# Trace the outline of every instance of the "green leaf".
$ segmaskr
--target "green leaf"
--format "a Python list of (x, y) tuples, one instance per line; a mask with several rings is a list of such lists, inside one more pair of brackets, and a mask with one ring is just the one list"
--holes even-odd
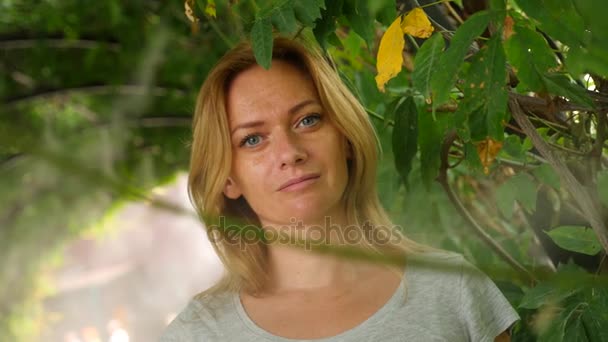
[[(570, 58), (567, 59), (567, 66), (573, 70), (584, 71), (590, 73), (597, 74), (606, 78), (608, 77), (608, 22), (604, 17), (605, 8), (606, 4), (604, 0), (589, 0), (581, 1), (569, 0), (571, 6), (581, 18), (586, 31), (576, 32), (582, 34), (584, 45), (574, 46), (570, 46), (570, 51), (579, 57), (570, 63)], [(567, 57), (571, 57), (570, 52)]]
[(506, 86), (506, 60), (499, 34), (495, 34), (490, 40), (473, 59), (465, 81), (465, 98), (469, 98), (470, 103), (474, 105), (469, 107), (474, 108), (470, 113), (465, 111), (469, 106), (463, 106), (463, 114), (470, 117), (469, 128), (473, 140), (482, 140), (489, 136), (498, 141), (502, 141), (504, 136), (503, 121), (506, 121), (506, 111), (508, 97)]
[(551, 318), (551, 322), (546, 330), (540, 332), (540, 335), (538, 339), (539, 342), (554, 342), (587, 341), (585, 331), (581, 319), (581, 313), (588, 307), (587, 303), (583, 303), (578, 300), (571, 300), (561, 309), (556, 317)]
[(374, 1), (369, 1), (368, 4), (371, 13), (376, 19), (379, 22), (385, 26), (388, 27), (397, 16), (396, 6), (394, 0), (376, 0)]
[(344, 7), (344, 12), (345, 16), (353, 30), (362, 38), (364, 39), (367, 45), (368, 49), (372, 49), (374, 45), (375, 31), (375, 20), (371, 13), (367, 0), (354, 0), (346, 1)]
[(440, 57), (445, 45), (443, 37), (440, 33), (436, 33), (426, 40), (420, 48), (415, 57), (414, 64), (414, 69), (412, 75), (412, 82), (415, 88), (423, 94), (427, 99), (430, 95), (431, 91), (431, 78), (438, 65)]
[(608, 289), (604, 288), (593, 288), (585, 293), (586, 297), (585, 299), (589, 304), (588, 310), (583, 313), (582, 319), (589, 341), (608, 341), (608, 331), (606, 328), (608, 325), (608, 312), (605, 307), (608, 307)]
[(516, 199), (523, 207), (529, 211), (533, 211), (536, 207), (537, 189), (537, 185), (533, 181), (531, 177), (527, 174), (521, 173), (511, 178), (510, 181), (511, 186), (513, 186), (516, 191)]
[(458, 29), (452, 38), (450, 46), (440, 58), (439, 66), (432, 76), (431, 83), (433, 98), (433, 107), (436, 108), (450, 99), (450, 91), (455, 84), (457, 73), (464, 61), (464, 58), (470, 47), (474, 39), (478, 37), (486, 28), (491, 18), (491, 14), (486, 11), (482, 11), (476, 13), (466, 20)]
[[(470, 133), (471, 139), (473, 142), (477, 142), (485, 140), (488, 135), (487, 124), (487, 117), (484, 108), (486, 107), (485, 103), (480, 106), (476, 108), (470, 113), (465, 113), (467, 117), (466, 123), (468, 126), (468, 130)], [(482, 97), (479, 98), (483, 101)]]
[(458, 107), (453, 117), (453, 122), (457, 130), (459, 137), (466, 142), (470, 142), (472, 140), (482, 140), (486, 136), (485, 127), (480, 135), (476, 130), (472, 131), (475, 136), (473, 139), (471, 129), (472, 126), (469, 121), (471, 114), (479, 111), (485, 99), (479, 96), (466, 96), (458, 103)]
[(577, 289), (576, 293), (560, 300), (559, 305), (554, 311), (554, 315), (548, 315), (546, 323), (538, 322), (537, 327), (546, 326), (539, 330), (538, 341), (557, 342), (563, 341), (567, 342), (574, 341), (605, 341), (608, 336), (608, 332), (605, 328), (607, 321), (607, 313), (605, 308), (608, 303), (608, 294), (604, 286), (589, 286), (593, 281), (587, 272), (573, 268), (570, 264), (558, 266), (558, 272), (550, 283), (545, 281), (546, 285), (560, 288), (566, 290), (565, 284), (571, 289)]
[[(489, 2), (490, 8), (497, 11), (502, 11), (500, 12), (505, 13), (506, 7), (506, 0), (490, 0)], [(505, 18), (501, 18), (501, 20), (503, 19)]]
[(601, 246), (594, 231), (585, 227), (579, 226), (560, 226), (548, 232), (547, 233), (558, 246), (567, 250), (590, 255), (595, 255), (601, 251)]
[[(584, 332), (589, 341), (608, 341), (608, 332), (606, 332), (606, 326), (608, 326), (608, 320), (601, 318), (601, 312), (594, 310), (589, 306), (589, 309), (583, 312), (581, 316), (581, 320), (584, 330)], [(605, 307), (601, 309), (605, 312)]]
[(359, 36), (365, 40), (368, 49), (372, 48), (374, 44), (374, 22), (370, 20), (369, 14), (363, 15), (352, 13), (347, 13), (346, 17), (352, 28)]
[(528, 174), (520, 173), (510, 178), (499, 187), (496, 192), (496, 199), (498, 207), (506, 218), (511, 218), (513, 209), (513, 202), (518, 201), (522, 207), (529, 211), (533, 211), (536, 206), (536, 195), (537, 197), (536, 185)]
[(272, 23), (280, 32), (287, 33), (291, 33), (295, 32), (297, 28), (297, 24), (293, 9), (294, 7), (286, 5), (277, 8), (272, 12), (271, 19)]
[(311, 0), (307, 1), (293, 1), (293, 7), (296, 18), (302, 23), (307, 26), (314, 27), (315, 23), (315, 20), (321, 17), (321, 8), (325, 8), (325, 4), (324, 0)]
[(496, 190), (495, 197), (495, 201), (498, 208), (507, 220), (512, 218), (513, 210), (514, 203), (516, 199), (516, 191), (512, 187), (505, 183)]
[(572, 74), (577, 75), (584, 73), (593, 73), (605, 78), (608, 78), (608, 49), (593, 45), (586, 48), (580, 47), (571, 49), (566, 57), (566, 64), (569, 70)]
[(536, 92), (545, 91), (545, 85), (541, 75), (558, 66), (555, 54), (552, 51), (547, 42), (541, 34), (526, 27), (520, 26), (514, 26), (514, 33), (505, 43), (505, 49), (508, 60), (512, 66), (522, 84), (520, 87)]
[(418, 126), (418, 113), (416, 105), (412, 97), (410, 96), (396, 106), (395, 111), (395, 123), (393, 128), (392, 141), (393, 152), (395, 160), (395, 165), (405, 186), (408, 187), (408, 176), (412, 167), (412, 162), (417, 152)]
[(525, 159), (525, 152), (520, 138), (516, 135), (508, 135), (503, 142), (503, 146), (502, 151), (512, 157), (516, 159)]
[(335, 34), (336, 24), (336, 19), (329, 17), (323, 17), (318, 21), (317, 21), (316, 25), (313, 30), (314, 35), (316, 39), (319, 44), (323, 49), (327, 49), (328, 38), (331, 34)]
[(486, 117), (486, 122), (488, 131), (488, 135), (498, 141), (502, 141), (504, 136), (504, 127), (503, 125), (506, 119), (508, 95), (506, 87), (507, 78), (506, 67), (506, 59), (499, 33), (495, 34), (491, 39), (487, 46), (487, 51), (484, 52), (485, 65), (484, 75), (486, 76), (486, 97), (487, 101), (484, 110)]
[(336, 0), (334, 1), (330, 1), (327, 5), (321, 12), (321, 18), (318, 19), (313, 30), (315, 37), (321, 46), (326, 50), (328, 39), (331, 34), (335, 34), (336, 24), (337, 17), (341, 15), (343, 10), (343, 0)]
[(544, 281), (525, 292), (521, 302), (518, 307), (520, 308), (535, 309), (547, 304), (559, 304), (560, 302), (578, 292), (578, 288), (563, 286), (553, 283), (550, 281)]
[(483, 168), (479, 154), (478, 154), (476, 145), (474, 144), (470, 141), (469, 141), (464, 144), (465, 153), (465, 160), (467, 167), (471, 170), (482, 170)]
[(595, 107), (593, 102), (586, 89), (570, 81), (566, 75), (554, 73), (549, 74), (547, 73), (542, 76), (545, 86), (550, 93), (565, 97), (574, 103), (587, 107), (588, 109), (592, 109)]
[(391, 122), (392, 120), (394, 124), (395, 118), (395, 112), (397, 107), (402, 105), (406, 98), (404, 97), (398, 97), (391, 101), (390, 101), (386, 107), (385, 113), (384, 114), (383, 127), (387, 127)]
[[(517, 0), (518, 5), (526, 14), (540, 23), (540, 29), (552, 37), (571, 47), (577, 47), (583, 44), (585, 28), (585, 24), (578, 12), (573, 1), (569, 0), (555, 1), (539, 1)], [(599, 5), (597, 9), (602, 12)]]
[(558, 175), (554, 170), (553, 167), (548, 164), (542, 164), (536, 168), (532, 171), (534, 175), (544, 183), (556, 190), (560, 190), (560, 179)]
[(440, 163), (440, 153), (443, 135), (442, 123), (439, 120), (435, 121), (430, 113), (423, 111), (418, 111), (418, 126), (419, 130), (418, 139), (418, 143), (420, 151), (420, 159), (422, 180), (428, 191), (438, 174)]
[[(580, 16), (584, 24), (583, 25), (593, 33), (593, 37), (601, 37), (604, 42), (608, 35), (608, 22), (605, 18), (605, 14), (606, 4), (604, 0), (587, 0), (583, 1), (575, 0), (569, 0), (568, 10), (575, 12), (573, 15)], [(581, 32), (575, 32), (579, 34)]]
[(252, 46), (257, 63), (266, 69), (270, 68), (272, 57), (272, 47), (273, 42), (272, 33), (272, 26), (268, 17), (264, 17), (256, 20), (252, 28), (251, 33)]
[(600, 172), (599, 172), (597, 176), (597, 186), (599, 198), (600, 202), (605, 206), (608, 207), (608, 170), (604, 170)]

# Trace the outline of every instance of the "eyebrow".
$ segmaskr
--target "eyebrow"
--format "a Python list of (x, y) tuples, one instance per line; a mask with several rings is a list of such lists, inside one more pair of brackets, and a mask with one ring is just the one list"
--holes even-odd
[[(312, 99), (308, 99), (301, 102), (297, 104), (288, 110), (288, 115), (291, 116), (293, 115), (308, 105), (317, 103), (317, 101)], [(255, 127), (260, 126), (264, 124), (264, 121), (256, 120), (258, 121), (253, 121), (240, 124), (234, 127), (231, 133), (232, 136), (238, 129), (239, 129)]]

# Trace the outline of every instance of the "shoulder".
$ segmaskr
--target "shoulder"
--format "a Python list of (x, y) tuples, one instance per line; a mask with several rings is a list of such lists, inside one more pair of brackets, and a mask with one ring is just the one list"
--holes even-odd
[(422, 295), (425, 303), (432, 302), (437, 304), (434, 310), (455, 315), (459, 320), (458, 324), (469, 340), (480, 341), (493, 341), (495, 337), (510, 327), (520, 317), (502, 293), (490, 278), (467, 260), (462, 255), (452, 252), (434, 251), (418, 255), (411, 260), (409, 280), (415, 288), (420, 289), (411, 296)]
[[(474, 268), (461, 254), (452, 252), (439, 250), (440, 251), (432, 251), (413, 255), (408, 258), (406, 272), (406, 276), (414, 277), (422, 280), (435, 281), (439, 278), (452, 278), (457, 279), (461, 277), (464, 270)], [(454, 285), (454, 283), (449, 285)]]
[(470, 262), (466, 260), (464, 256), (458, 253), (448, 251), (439, 250), (412, 255), (408, 261), (408, 267), (409, 273), (417, 277), (429, 278), (426, 280), (437, 280), (437, 278), (441, 278), (453, 280), (458, 282), (449, 284), (451, 287), (460, 286), (465, 286), (471, 282), (491, 282), (490, 278), (486, 275)]
[(184, 309), (179, 313), (167, 327), (160, 338), (160, 342), (184, 341), (217, 340), (221, 337), (221, 332), (219, 326), (221, 320), (231, 308), (230, 293), (217, 294), (204, 296), (197, 296), (191, 299)]
[(436, 304), (444, 310), (449, 310), (453, 314), (457, 314), (456, 310), (459, 308), (459, 301), (461, 284), (463, 269), (471, 265), (460, 254), (444, 251), (432, 251), (409, 256), (405, 270), (404, 279), (407, 285), (408, 301), (413, 304), (420, 305), (425, 305)]

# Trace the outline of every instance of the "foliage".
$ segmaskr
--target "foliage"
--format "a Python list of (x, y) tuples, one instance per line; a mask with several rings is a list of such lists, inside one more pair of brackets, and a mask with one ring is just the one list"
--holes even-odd
[(176, 171), (187, 167), (188, 128), (196, 90), (207, 72), (222, 53), (240, 39), (251, 38), (259, 65), (270, 67), (273, 32), (316, 40), (334, 60), (344, 80), (365, 106), (377, 130), (384, 153), (379, 165), (378, 182), (383, 203), (408, 235), (420, 241), (464, 253), (495, 279), (523, 318), (515, 328), (513, 340), (606, 341), (604, 326), (608, 326), (606, 279), (608, 240), (608, 79), (608, 33), (601, 0), (505, 0), (477, 1), (387, 1), (342, 0), (330, 1), (267, 0), (162, 2), (158, 1), (107, 1), (88, 4), (67, 0), (32, 5), (18, 0), (3, 2), (0, 8), (0, 98), (0, 174), (2, 203), (9, 203), (0, 215), (0, 258), (3, 262), (0, 297), (0, 335), (23, 339), (20, 327), (29, 311), (21, 305), (28, 302), (44, 257), (102, 217), (113, 206), (128, 199), (149, 197), (147, 190), (171, 178)]

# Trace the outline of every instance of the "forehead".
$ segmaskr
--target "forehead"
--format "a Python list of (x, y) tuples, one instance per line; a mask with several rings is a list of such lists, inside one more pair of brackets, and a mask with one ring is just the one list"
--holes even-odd
[(271, 68), (267, 70), (257, 65), (251, 67), (241, 72), (232, 80), (227, 93), (227, 111), (231, 122), (238, 120), (245, 116), (259, 115), (271, 112), (286, 112), (295, 104), (308, 99), (319, 101), (316, 89), (309, 75), (302, 70), (285, 61), (273, 59)]

